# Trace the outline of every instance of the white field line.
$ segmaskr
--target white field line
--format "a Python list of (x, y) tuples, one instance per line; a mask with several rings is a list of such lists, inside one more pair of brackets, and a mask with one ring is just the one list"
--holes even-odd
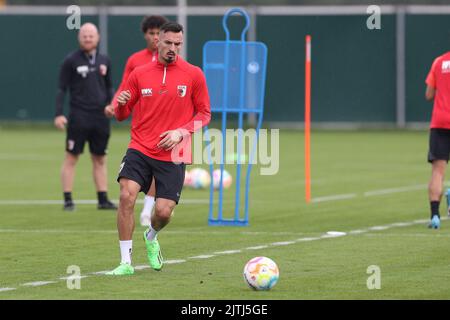
[[(258, 250), (267, 248), (271, 246), (282, 246), (325, 239), (330, 239), (340, 237), (344, 237), (348, 235), (354, 235), (363, 234), (375, 231), (381, 231), (396, 228), (410, 226), (418, 224), (423, 224), (429, 221), (426, 218), (409, 222), (401, 222), (393, 223), (381, 226), (375, 226), (362, 229), (352, 230), (347, 232), (337, 233), (337, 231), (333, 231), (333, 235), (327, 232), (320, 236), (314, 237), (305, 237), (296, 239), (291, 241), (277, 242), (266, 244), (264, 245), (248, 247), (240, 249), (216, 252), (213, 254), (205, 254), (189, 257), (185, 259), (173, 260), (168, 260), (164, 262), (167, 264), (178, 264), (187, 262), (187, 259), (208, 259), (219, 255), (239, 253), (250, 250)], [(43, 286), (49, 284), (55, 283), (58, 281), (36, 281), (22, 284), (19, 286)], [(80, 275), (79, 278), (85, 278), (92, 276), (105, 275), (106, 271), (99, 271), (97, 272), (93, 272), (86, 275)], [(16, 290), (18, 288), (6, 287), (0, 288), (0, 292)], [(139, 265), (134, 268), (138, 270), (148, 269), (150, 267), (146, 265)], [(70, 277), (62, 277), (58, 280), (68, 279)]]
[(63, 280), (68, 280), (68, 279), (72, 280), (76, 280), (86, 278), (89, 276), (85, 275), (78, 275), (80, 276), (74, 275), (69, 276), (61, 277), (58, 279)]
[(268, 248), (268, 245), (261, 245), (259, 246), (255, 246), (244, 248), (244, 250), (258, 250)]
[(330, 201), (342, 200), (351, 199), (357, 197), (357, 195), (356, 193), (353, 193), (349, 194), (343, 194), (327, 196), (322, 197), (318, 197), (311, 199), (311, 202), (316, 203)]
[(376, 231), (385, 230), (389, 228), (388, 226), (373, 226), (375, 227), (370, 227), (369, 230), (374, 231)]
[(421, 184), (419, 185), (415, 185), (403, 187), (384, 189), (366, 192), (363, 194), (365, 197), (382, 195), (395, 193), (413, 191), (426, 189), (429, 186), (425, 184)]
[(284, 242), (279, 242), (271, 243), (271, 246), (279, 246), (290, 245), (295, 243), (295, 241), (282, 241)]
[[(269, 232), (269, 234), (274, 235), (294, 235), (296, 236), (305, 234), (305, 233), (287, 232)], [(268, 234), (267, 232), (263, 232), (257, 231), (253, 232), (245, 231), (244, 231), (240, 233), (244, 235), (263, 235)]]
[(165, 259), (164, 264), (177, 264), (186, 262), (188, 260), (180, 259), (175, 259), (171, 260), (166, 260)]
[(141, 270), (149, 268), (151, 268), (147, 265), (137, 265), (139, 266), (135, 266), (134, 269), (137, 270)]
[(450, 234), (437, 234), (433, 232), (434, 233), (391, 233), (387, 234), (379, 233), (368, 233), (363, 235), (363, 236), (368, 237), (398, 237), (405, 238), (405, 237), (412, 238), (423, 237), (444, 238), (450, 238)]
[(395, 227), (400, 227), (409, 226), (410, 224), (411, 223), (403, 222), (399, 222), (397, 223), (393, 223), (392, 226)]
[(319, 237), (304, 237), (306, 238), (301, 238), (294, 240), (297, 242), (306, 242), (318, 240), (322, 239)]
[(111, 270), (103, 270), (105, 271), (100, 271), (89, 273), (91, 275), (104, 275)]
[(344, 200), (355, 198), (361, 196), (365, 197), (378, 196), (411, 191), (423, 190), (427, 189), (428, 185), (424, 184), (420, 184), (418, 185), (414, 185), (401, 187), (393, 188), (382, 189), (364, 192), (361, 194), (355, 193), (345, 194), (341, 194), (326, 196), (312, 198), (311, 201), (313, 203), (325, 202), (329, 201)]
[(233, 254), (242, 252), (242, 250), (225, 250), (227, 251), (222, 251), (214, 252), (215, 255), (225, 254), (223, 255), (229, 254)]
[(206, 259), (216, 256), (213, 254), (207, 254), (203, 255), (200, 255), (196, 256), (188, 257), (188, 259)]
[(348, 234), (353, 235), (355, 235), (367, 232), (367, 231), (360, 229), (356, 230), (353, 230), (349, 232), (348, 233)]
[(41, 286), (49, 284), (57, 283), (57, 281), (37, 281), (35, 282), (30, 282), (22, 284), (20, 285), (23, 286), (33, 286), (31, 287)]
[(343, 234), (325, 234), (320, 237), (321, 239), (332, 238), (342, 237), (346, 235), (346, 233), (341, 233)]

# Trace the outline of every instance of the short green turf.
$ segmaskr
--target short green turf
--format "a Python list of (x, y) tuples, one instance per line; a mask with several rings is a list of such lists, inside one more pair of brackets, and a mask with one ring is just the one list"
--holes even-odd
[[(439, 231), (426, 228), (426, 222), (341, 237), (298, 242), (285, 245), (270, 245), (275, 242), (292, 241), (300, 238), (319, 237), (328, 231), (348, 231), (430, 218), (426, 187), (431, 169), (426, 162), (428, 136), (426, 131), (313, 131), (312, 136), (312, 198), (351, 194), (352, 198), (306, 204), (304, 198), (304, 176), (303, 135), (301, 131), (280, 130), (279, 173), (263, 177), (257, 165), (251, 175), (250, 225), (246, 227), (211, 227), (207, 225), (209, 191), (184, 189), (181, 200), (189, 201), (178, 206), (172, 221), (158, 236), (165, 260), (186, 260), (180, 263), (166, 264), (160, 273), (145, 267), (129, 277), (112, 277), (91, 274), (100, 271), (112, 270), (120, 262), (115, 212), (97, 210), (95, 204), (78, 204), (75, 212), (64, 212), (61, 204), (5, 204), (5, 201), (42, 200), (61, 200), (59, 173), (63, 156), (64, 134), (52, 129), (2, 128), (0, 132), (0, 165), (2, 169), (0, 188), (0, 299), (450, 299), (450, 225), (446, 220), (446, 203), (441, 204), (442, 227)], [(253, 256), (267, 256), (275, 260), (280, 269), (280, 280), (271, 291), (255, 292), (247, 287), (242, 276), (244, 264)], [(110, 197), (117, 201), (119, 192), (115, 178), (129, 139), (129, 131), (115, 128), (112, 134), (108, 157)], [(94, 200), (96, 196), (92, 178), (89, 156), (86, 152), (81, 158), (77, 169), (73, 200)], [(142, 203), (136, 206), (136, 228), (134, 236), (133, 264), (140, 267), (147, 264), (142, 236), (143, 228), (139, 226), (139, 213)], [(80, 280), (81, 289), (68, 289), (66, 280), (59, 279), (68, 276), (67, 268), (73, 265), (79, 266), (83, 275), (90, 275)], [(369, 290), (367, 268), (373, 265), (380, 267), (381, 288)], [(225, 213), (233, 215), (234, 188), (225, 193)], [(43, 286), (23, 286), (36, 281), (57, 281)], [(367, 196), (367, 192), (387, 190), (385, 194)], [(191, 258), (201, 255), (214, 255), (207, 259)], [(269, 247), (251, 250), (246, 248), (264, 245)], [(230, 250), (241, 250), (234, 253), (216, 253)], [(11, 291), (1, 291), (1, 288), (16, 288)], [(228, 167), (235, 176), (235, 167)]]

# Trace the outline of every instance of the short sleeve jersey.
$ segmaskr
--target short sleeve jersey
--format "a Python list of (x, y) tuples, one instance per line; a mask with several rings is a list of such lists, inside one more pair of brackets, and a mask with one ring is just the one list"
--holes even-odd
[(450, 129), (450, 52), (448, 52), (435, 59), (426, 79), (426, 84), (436, 90), (430, 128), (437, 128)]

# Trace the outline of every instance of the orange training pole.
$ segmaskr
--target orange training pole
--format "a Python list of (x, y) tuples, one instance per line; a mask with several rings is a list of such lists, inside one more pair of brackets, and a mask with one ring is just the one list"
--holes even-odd
[(304, 124), (305, 135), (305, 148), (304, 152), (305, 156), (305, 199), (308, 204), (311, 200), (311, 183), (310, 160), (310, 119), (311, 97), (311, 36), (307, 34), (306, 39), (305, 69), (305, 115), (304, 119), (305, 125)]

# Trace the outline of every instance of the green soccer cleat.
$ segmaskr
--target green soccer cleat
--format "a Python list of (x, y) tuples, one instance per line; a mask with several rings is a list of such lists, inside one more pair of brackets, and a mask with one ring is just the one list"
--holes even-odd
[(158, 240), (149, 241), (147, 238), (147, 234), (148, 230), (147, 229), (144, 233), (144, 240), (147, 251), (147, 255), (150, 267), (154, 270), (159, 271), (162, 269), (163, 265), (163, 259), (161, 253), (160, 246)]
[(118, 267), (111, 271), (106, 273), (106, 275), (130, 275), (134, 274), (134, 268), (130, 265), (127, 263), (120, 263), (120, 265)]

